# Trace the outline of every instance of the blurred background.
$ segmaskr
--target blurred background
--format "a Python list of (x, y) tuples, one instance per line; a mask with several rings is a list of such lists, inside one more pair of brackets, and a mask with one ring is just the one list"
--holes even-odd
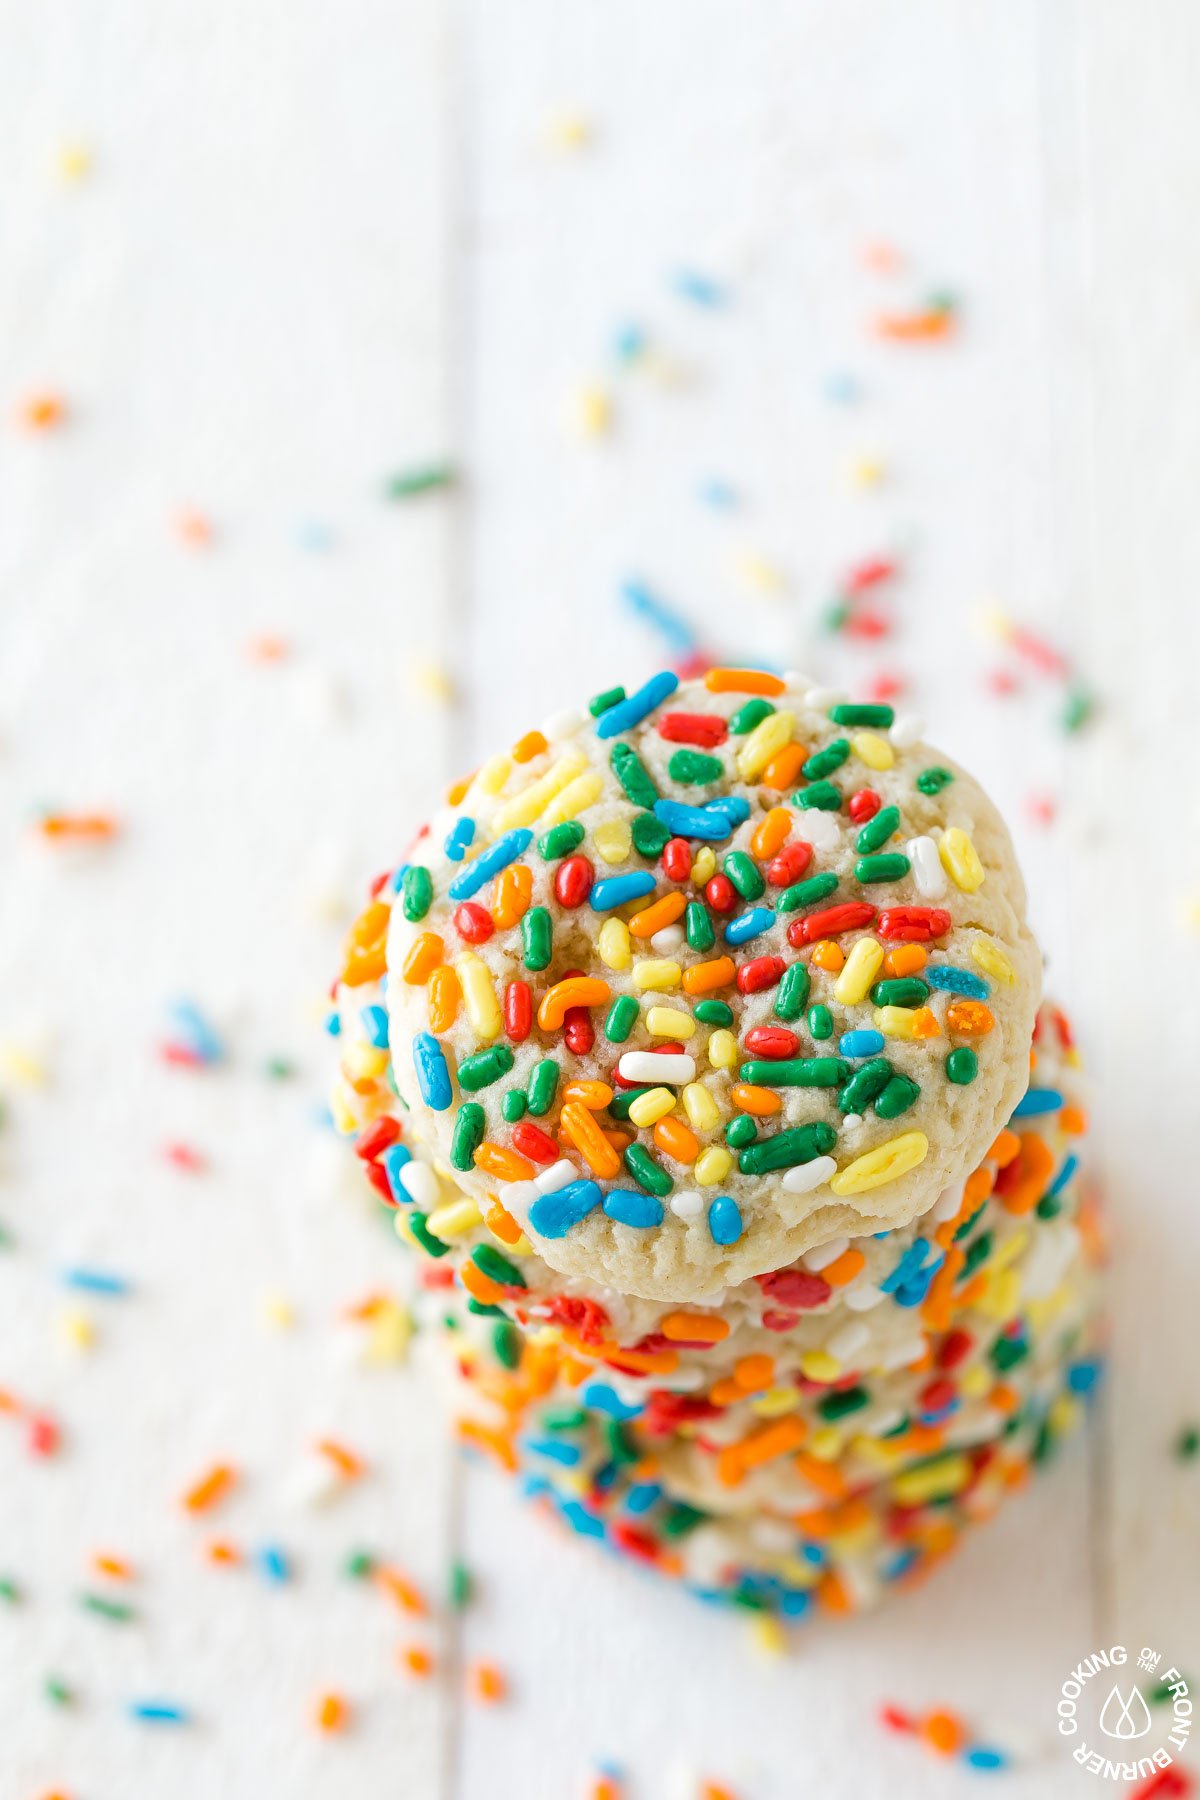
[[(215, 0), (168, 10), (140, 0), (1, 0), (0, 51), (0, 1793), (15, 1800), (395, 1794), (409, 1800), (559, 1800), (622, 1768), (631, 1800), (699, 1800), (707, 1781), (742, 1800), (957, 1796), (982, 1780), (880, 1727), (880, 1705), (953, 1709), (1012, 1758), (998, 1782), (1017, 1800), (1088, 1790), (1053, 1730), (1059, 1684), (1082, 1655), (1118, 1640), (1200, 1673), (1200, 1373), (1195, 1110), (1200, 891), (1196, 681), (1200, 568), (1199, 14), (1180, 0), (790, 0), (338, 0)], [(1072, 1014), (1097, 1083), (1095, 1158), (1114, 1222), (1114, 1366), (1090, 1436), (918, 1595), (762, 1659), (739, 1626), (551, 1534), (489, 1470), (462, 1468), (450, 1446), (400, 1253), (327, 1124), (325, 992), (351, 912), (452, 778), (565, 702), (711, 653), (797, 668), (928, 716), (933, 740), (977, 772), (1012, 819), (1055, 992)], [(504, 1701), (481, 1705), (470, 1672), (482, 1658), (504, 1673)]]

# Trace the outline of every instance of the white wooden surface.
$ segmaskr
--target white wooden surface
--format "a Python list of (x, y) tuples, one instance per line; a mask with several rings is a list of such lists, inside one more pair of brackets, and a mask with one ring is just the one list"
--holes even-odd
[[(634, 1797), (666, 1795), (687, 1766), (730, 1781), (745, 1800), (961, 1794), (973, 1778), (877, 1731), (878, 1701), (951, 1705), (1021, 1758), (1004, 1787), (1019, 1800), (1063, 1794), (1072, 1780), (1050, 1730), (1056, 1686), (1080, 1654), (1118, 1636), (1200, 1669), (1200, 1489), (1168, 1444), (1200, 1406), (1194, 1298), (1200, 1237), (1191, 1157), (1198, 941), (1184, 917), (1200, 890), (1195, 764), (1198, 205), (1200, 144), (1193, 93), (1200, 20), (1181, 0), (935, 0), (739, 5), (722, 0), (222, 4), (169, 17), (139, 0), (56, 4), (0, 7), (0, 406), (50, 385), (68, 398), (70, 423), (41, 440), (0, 428), (0, 1046), (47, 1046), (48, 1086), (12, 1090), (0, 1172), (0, 1386), (62, 1416), (62, 1455), (36, 1463), (0, 1417), (0, 1564), (27, 1596), (0, 1611), (0, 1793), (90, 1800), (375, 1792), (419, 1800), (545, 1800), (579, 1792), (597, 1757), (626, 1764)], [(1097, 1144), (1116, 1233), (1114, 1372), (1098, 1431), (927, 1589), (880, 1617), (801, 1637), (789, 1661), (756, 1660), (739, 1629), (545, 1531), (497, 1477), (455, 1469), (422, 1371), (346, 1368), (337, 1314), (401, 1266), (336, 1172), (313, 1116), (327, 1067), (315, 1021), (340, 925), (328, 912), (393, 855), (444, 779), (563, 700), (656, 666), (661, 649), (615, 600), (631, 573), (687, 614), (715, 647), (767, 655), (849, 682), (897, 665), (943, 744), (978, 770), (1013, 816), (1052, 970), (1098, 1076)], [(1062, 696), (1035, 674), (1003, 702), (983, 685), (999, 654), (978, 623), (994, 607), (1063, 645), (1103, 702), (1093, 730), (1069, 741), (1050, 722)], [(246, 1482), (212, 1527), (245, 1547), (285, 1543), (297, 1566), (289, 1588), (205, 1565), (175, 1497), (216, 1456), (239, 1462)], [(812, 629), (842, 569), (887, 549), (903, 553), (895, 640), (850, 653)], [(463, 1621), (413, 1625), (337, 1574), (364, 1542), (437, 1591), (454, 1554), (477, 1571), (481, 1598)], [(333, 1430), (369, 1459), (371, 1478), (325, 1514), (288, 1510), (280, 1495), (306, 1443)], [(167, 999), (193, 994), (228, 1030), (230, 1066), (201, 1077), (165, 1070), (154, 1055)], [(29, 839), (39, 803), (116, 808), (127, 833), (94, 860), (57, 862)], [(90, 1307), (100, 1337), (87, 1358), (61, 1347), (62, 1266), (84, 1260), (123, 1271), (134, 1295)], [(942, 348), (879, 345), (869, 319), (944, 285), (963, 300), (961, 338)], [(75, 1605), (97, 1548), (135, 1562), (138, 1625), (108, 1628)], [(450, 448), (466, 472), (460, 495), (387, 508), (381, 478)], [(460, 1664), (481, 1654), (506, 1667), (513, 1698), (490, 1712), (462, 1701)], [(597, 443), (571, 433), (571, 396), (588, 382), (611, 389), (615, 430)], [(617, 369), (614, 332), (637, 320), (677, 381)], [(179, 1700), (195, 1722), (154, 1736), (123, 1711), (148, 1693)], [(419, 1636), (442, 1657), (443, 1679), (415, 1687), (393, 1665), (396, 1646)], [(320, 1742), (306, 1716), (325, 1687), (352, 1700), (354, 1730)], [(720, 310), (689, 305), (670, 281), (685, 266), (728, 286)], [(547, 124), (578, 113), (595, 128), (586, 151), (549, 153)], [(191, 551), (171, 531), (181, 507), (212, 516), (213, 546)], [(54, 160), (69, 141), (92, 146), (92, 177), (64, 187)], [(207, 1174), (180, 1176), (159, 1155), (177, 1137), (207, 1152)], [(426, 658), (454, 677), (456, 702), (440, 708), (412, 674)], [(783, 587), (763, 597), (737, 573), (747, 553), (779, 567)], [(266, 1084), (261, 1060), (280, 1049), (301, 1065), (292, 1087)], [(265, 1293), (293, 1301), (290, 1336), (262, 1325)], [(277, 668), (245, 655), (260, 631), (291, 645)], [(41, 1700), (47, 1672), (79, 1688), (68, 1714)], [(696, 501), (711, 476), (742, 494), (731, 513)], [(857, 458), (879, 457), (887, 479), (864, 490), (845, 476)], [(863, 247), (886, 242), (902, 255), (891, 275), (866, 267)], [(826, 396), (839, 371), (860, 383), (854, 405)], [(1033, 822), (1033, 794), (1057, 800), (1050, 827)]]

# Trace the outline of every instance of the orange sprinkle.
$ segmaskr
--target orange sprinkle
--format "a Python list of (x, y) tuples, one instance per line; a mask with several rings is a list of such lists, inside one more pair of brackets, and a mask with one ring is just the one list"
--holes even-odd
[(461, 985), (454, 969), (448, 965), (442, 964), (433, 970), (428, 979), (427, 997), (430, 1029), (435, 1033), (444, 1033), (450, 1029), (457, 1015), (462, 997)]
[(737, 1800), (732, 1790), (723, 1785), (706, 1781), (701, 1784), (700, 1800)]
[(927, 952), (924, 946), (918, 943), (902, 943), (889, 950), (884, 957), (883, 974), (889, 978), (899, 978), (920, 973), (927, 963)]
[(466, 1259), (459, 1272), (460, 1279), (471, 1296), (484, 1305), (497, 1305), (505, 1298), (505, 1289), (486, 1274), (472, 1260)]
[(459, 805), (468, 792), (477, 771), (473, 771), (472, 773), (461, 778), (450, 785), (446, 792), (446, 804), (453, 807)]
[(492, 914), (497, 926), (503, 929), (516, 925), (529, 907), (532, 895), (533, 870), (523, 863), (512, 863), (502, 871), (496, 880), (493, 892)]
[[(614, 1346), (603, 1351), (602, 1360), (612, 1366), (640, 1374), (671, 1374), (678, 1366), (678, 1353), (673, 1350), (654, 1352), (639, 1352)], [(574, 1347), (586, 1350), (587, 1346), (577, 1343)]]
[(548, 741), (539, 730), (531, 730), (517, 740), (511, 748), (511, 754), (514, 761), (519, 764), (524, 764), (549, 748)]
[(108, 1575), (116, 1579), (128, 1580), (133, 1578), (133, 1571), (130, 1565), (122, 1559), (105, 1553), (97, 1553), (92, 1558), (93, 1567), (100, 1573)]
[(687, 904), (686, 894), (679, 890), (672, 890), (660, 897), (650, 905), (632, 916), (627, 923), (631, 935), (640, 939), (647, 939), (673, 923), (683, 915)]
[(855, 1278), (865, 1265), (865, 1255), (857, 1248), (849, 1248), (831, 1263), (822, 1268), (820, 1272), (821, 1278), (835, 1288), (846, 1285)]
[(347, 940), (347, 948), (362, 949), (372, 948), (384, 939), (390, 922), (391, 907), (383, 902), (375, 901), (359, 914), (351, 928)]
[(484, 1703), (493, 1704), (505, 1699), (507, 1686), (503, 1672), (494, 1664), (483, 1660), (473, 1664), (468, 1671), (469, 1688), (473, 1697)]
[(65, 404), (59, 395), (52, 392), (43, 392), (32, 395), (21, 404), (18, 415), (21, 424), (31, 430), (47, 430), (61, 423), (65, 415)]
[(236, 1480), (236, 1471), (232, 1466), (217, 1464), (185, 1494), (183, 1502), (188, 1511), (197, 1512), (207, 1510), (225, 1496)]
[(197, 512), (185, 510), (176, 515), (175, 528), (181, 540), (195, 547), (207, 546), (213, 539), (213, 528), (208, 519)]
[(941, 1027), (935, 1013), (927, 1006), (915, 1010), (911, 1021), (912, 1036), (918, 1040), (927, 1040), (941, 1035)]
[(801, 1451), (794, 1457), (794, 1466), (799, 1474), (819, 1493), (829, 1500), (840, 1500), (845, 1496), (847, 1489), (845, 1479), (835, 1466)]
[(679, 1310), (665, 1315), (660, 1322), (659, 1329), (662, 1334), (673, 1341), (714, 1344), (723, 1341), (729, 1334), (730, 1327), (724, 1319), (716, 1315)]
[(602, 1178), (611, 1179), (619, 1173), (621, 1166), (620, 1158), (609, 1144), (590, 1111), (578, 1102), (572, 1102), (561, 1107), (560, 1124), (562, 1129), (579, 1150), (594, 1173)]
[(965, 1263), (965, 1250), (951, 1242), (945, 1260), (932, 1281), (921, 1309), (922, 1321), (935, 1331), (947, 1331), (954, 1311), (954, 1285)]
[(971, 1173), (964, 1185), (964, 1212), (976, 1210), (991, 1193), (994, 1182), (994, 1177), (989, 1169), (981, 1166)]
[(726, 1486), (738, 1485), (750, 1470), (798, 1448), (805, 1438), (807, 1430), (804, 1420), (793, 1412), (742, 1439), (721, 1449), (717, 1458), (718, 1479)]
[(608, 982), (594, 978), (577, 976), (565, 979), (552, 986), (543, 998), (538, 1010), (538, 1024), (542, 1030), (555, 1030), (562, 1026), (566, 1011), (573, 1006), (596, 1007), (608, 999), (610, 991)]
[(989, 1008), (981, 1002), (970, 1000), (956, 1000), (947, 1007), (946, 1022), (948, 1029), (960, 1034), (973, 1036), (984, 1035), (992, 1030), (995, 1020)]
[(402, 1647), (398, 1654), (399, 1663), (412, 1675), (419, 1678), (427, 1678), (433, 1671), (433, 1659), (430, 1653), (424, 1646), (414, 1644)]
[(949, 1712), (939, 1711), (930, 1714), (920, 1722), (919, 1733), (935, 1750), (944, 1755), (952, 1755), (964, 1742), (965, 1734), (962, 1724)]
[(1036, 1131), (1021, 1135), (1021, 1175), (1015, 1186), (1000, 1197), (1002, 1204), (1011, 1215), (1021, 1216), (1030, 1211), (1042, 1197), (1055, 1168), (1054, 1154), (1045, 1140)]
[(676, 1160), (686, 1164), (693, 1163), (699, 1155), (700, 1143), (694, 1133), (679, 1119), (668, 1116), (657, 1121), (654, 1126), (652, 1136), (657, 1147)]
[(496, 1197), (491, 1195), (485, 1195), (480, 1198), (478, 1203), (489, 1231), (503, 1242), (511, 1246), (518, 1243), (522, 1235), (522, 1228)]
[(319, 1696), (314, 1713), (315, 1721), (319, 1729), (326, 1732), (334, 1732), (343, 1729), (349, 1721), (349, 1710), (345, 1701), (338, 1695), (330, 1693)]
[(598, 1081), (577, 1080), (566, 1082), (560, 1092), (563, 1103), (578, 1102), (592, 1111), (602, 1110), (610, 1104), (614, 1096), (614, 1091), (608, 1084)]
[(769, 1117), (782, 1110), (782, 1099), (774, 1090), (745, 1083), (735, 1083), (730, 1090), (730, 1098), (734, 1106), (740, 1110), (758, 1117)]
[(206, 1547), (206, 1556), (215, 1564), (231, 1566), (240, 1563), (241, 1559), (240, 1553), (235, 1546), (225, 1540), (213, 1540)]
[(757, 1353), (740, 1357), (734, 1367), (733, 1379), (739, 1389), (747, 1393), (753, 1393), (769, 1387), (774, 1379), (775, 1367), (773, 1358), (765, 1354)]
[(854, 1610), (852, 1596), (833, 1571), (829, 1569), (817, 1585), (816, 1592), (819, 1600), (829, 1611), (840, 1614)]
[(831, 939), (818, 941), (814, 947), (811, 960), (826, 973), (835, 974), (840, 973), (845, 963), (845, 956), (839, 945)]
[(444, 958), (444, 942), (440, 935), (433, 932), (423, 932), (415, 939), (404, 960), (402, 971), (404, 981), (411, 985), (424, 985)]
[(1087, 1116), (1084, 1110), (1074, 1106), (1064, 1106), (1061, 1110), (1058, 1117), (1059, 1128), (1065, 1135), (1081, 1135), (1087, 1131)]
[(374, 1578), (380, 1587), (406, 1612), (423, 1617), (428, 1611), (428, 1605), (420, 1590), (401, 1572), (389, 1566), (381, 1566), (375, 1572)]
[(1012, 1387), (1004, 1383), (998, 1383), (989, 1390), (988, 1399), (989, 1405), (1002, 1414), (1008, 1415), (1016, 1411), (1020, 1403), (1019, 1397)]
[(882, 338), (900, 342), (938, 341), (952, 335), (955, 324), (953, 311), (947, 308), (936, 308), (905, 314), (881, 314), (876, 318), (874, 327), (876, 335)]
[(316, 1449), (336, 1466), (340, 1474), (347, 1480), (358, 1479), (364, 1474), (366, 1465), (358, 1456), (333, 1439), (322, 1439), (317, 1442)]
[(509, 1437), (500, 1431), (491, 1430), (470, 1419), (458, 1420), (457, 1430), (461, 1440), (489, 1453), (510, 1473), (516, 1472), (517, 1458)]
[(1000, 1168), (1006, 1167), (1020, 1151), (1021, 1141), (1017, 1134), (1006, 1127), (998, 1135), (987, 1152), (988, 1159), (996, 1162)]
[(715, 1384), (708, 1395), (711, 1403), (720, 1407), (724, 1407), (739, 1403), (745, 1398), (745, 1392), (735, 1380), (728, 1378)]
[(777, 791), (782, 791), (796, 784), (800, 777), (800, 771), (808, 755), (807, 747), (794, 741), (777, 753), (768, 764), (761, 778), (761, 785)]
[(693, 997), (713, 991), (734, 981), (736, 974), (736, 965), (730, 956), (722, 956), (709, 961), (691, 966), (684, 971), (682, 981), (683, 990)]
[(280, 637), (268, 634), (262, 634), (250, 640), (247, 647), (249, 655), (255, 660), (268, 663), (281, 661), (286, 658), (288, 651), (287, 641)]
[(534, 1166), (528, 1159), (509, 1149), (485, 1140), (474, 1152), (474, 1162), (476, 1167), (502, 1181), (511, 1182), (532, 1180), (535, 1173)]
[(58, 841), (77, 840), (106, 840), (116, 836), (119, 828), (115, 818), (106, 814), (72, 814), (58, 813), (42, 816), (38, 828), (44, 837)]
[(788, 808), (776, 807), (767, 813), (752, 835), (751, 846), (754, 856), (760, 860), (768, 860), (774, 856), (786, 840), (792, 828), (792, 814)]
[(767, 672), (747, 669), (715, 668), (709, 670), (705, 678), (705, 684), (710, 692), (742, 692), (770, 696), (777, 696), (785, 691), (785, 683), (778, 677)]

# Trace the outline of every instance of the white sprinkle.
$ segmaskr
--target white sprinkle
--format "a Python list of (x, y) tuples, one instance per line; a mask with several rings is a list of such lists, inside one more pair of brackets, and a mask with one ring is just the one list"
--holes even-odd
[(812, 678), (805, 673), (800, 671), (791, 670), (785, 672), (781, 678), (789, 690), (805, 690), (811, 688)]
[(649, 941), (651, 946), (659, 955), (668, 955), (682, 946), (686, 939), (686, 932), (680, 924), (673, 923), (654, 934)]
[(539, 1191), (534, 1181), (530, 1180), (502, 1185), (502, 1202), (506, 1210), (523, 1226), (527, 1223), (529, 1209), (538, 1197)]
[(813, 687), (806, 691), (803, 698), (806, 707), (819, 711), (827, 711), (832, 707), (848, 700), (849, 696), (845, 691), (833, 688)]
[(862, 1128), (864, 1121), (863, 1115), (849, 1113), (844, 1116), (841, 1129), (843, 1133), (852, 1135)]
[(345, 1486), (344, 1479), (331, 1459), (315, 1453), (304, 1458), (289, 1475), (283, 1484), (282, 1497), (285, 1505), (297, 1508), (323, 1505)]
[(810, 842), (816, 849), (829, 850), (837, 848), (841, 840), (841, 831), (836, 819), (836, 815), (816, 809), (812, 809), (802, 814), (799, 826), (800, 839)]
[(898, 716), (890, 728), (889, 735), (892, 744), (898, 748), (908, 748), (922, 740), (925, 730), (925, 721), (916, 714)]
[(574, 709), (565, 709), (550, 715), (541, 726), (542, 733), (549, 743), (560, 742), (576, 734), (584, 722), (584, 715)]
[(869, 1283), (861, 1282), (842, 1290), (840, 1297), (844, 1305), (852, 1311), (864, 1312), (872, 1309), (883, 1301), (885, 1296), (880, 1288)]
[(437, 1177), (427, 1165), (411, 1160), (399, 1170), (399, 1180), (411, 1200), (423, 1211), (436, 1206), (440, 1196), (440, 1187)]
[(927, 1343), (924, 1335), (918, 1335), (879, 1353), (876, 1366), (882, 1370), (888, 1371), (907, 1366), (923, 1358), (927, 1350)]
[(914, 880), (921, 895), (928, 899), (936, 899), (945, 894), (947, 886), (946, 877), (937, 846), (931, 836), (924, 835), (910, 839), (906, 845), (906, 853), (911, 861)]
[[(849, 1247), (849, 1238), (840, 1236), (826, 1244), (818, 1246), (803, 1255), (801, 1261), (804, 1268), (810, 1272), (816, 1273), (838, 1259)], [(811, 1169), (813, 1164), (803, 1165)], [(831, 1157), (822, 1160), (833, 1161)]]
[(896, 1428), (906, 1421), (908, 1415), (899, 1407), (892, 1407), (871, 1415), (860, 1424), (860, 1429), (865, 1435), (882, 1436)]
[(544, 1195), (552, 1193), (579, 1179), (579, 1171), (570, 1160), (562, 1158), (534, 1177), (534, 1184), (539, 1192)]
[(926, 1215), (926, 1220), (933, 1225), (940, 1224), (956, 1216), (962, 1204), (965, 1182), (961, 1181), (944, 1189), (936, 1202)]
[(869, 1327), (858, 1321), (852, 1321), (846, 1323), (830, 1336), (824, 1346), (826, 1353), (844, 1365), (850, 1362), (867, 1343), (870, 1337)]
[(685, 1191), (673, 1197), (669, 1203), (671, 1212), (680, 1219), (690, 1219), (698, 1217), (704, 1209), (703, 1197), (696, 1191)]
[(822, 1156), (806, 1163), (792, 1167), (782, 1177), (781, 1185), (788, 1193), (807, 1193), (824, 1184), (836, 1173), (837, 1167), (835, 1159), (829, 1156)]
[(623, 1079), (632, 1083), (658, 1085), (673, 1085), (689, 1083), (696, 1078), (696, 1063), (692, 1056), (684, 1054), (659, 1055), (651, 1052), (635, 1052), (624, 1053), (618, 1064), (618, 1072)]

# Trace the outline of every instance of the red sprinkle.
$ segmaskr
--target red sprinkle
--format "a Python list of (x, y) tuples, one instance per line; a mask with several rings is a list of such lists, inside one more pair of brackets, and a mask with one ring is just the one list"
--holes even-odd
[(899, 907), (884, 910), (879, 916), (876, 928), (879, 935), (887, 939), (927, 942), (945, 934), (951, 927), (951, 914), (943, 909), (920, 907)]
[(709, 881), (705, 889), (705, 893), (709, 904), (718, 914), (725, 915), (732, 913), (738, 904), (738, 896), (730, 880), (724, 874), (716, 874)]
[(567, 908), (576, 908), (583, 904), (591, 890), (594, 880), (594, 869), (590, 859), (581, 855), (575, 855), (564, 860), (557, 869), (554, 880), (555, 895), (561, 905)]
[(922, 1408), (929, 1414), (935, 1415), (953, 1402), (957, 1392), (956, 1384), (949, 1379), (941, 1378), (930, 1382), (922, 1389), (919, 1397)]
[(369, 887), (369, 897), (374, 900), (390, 880), (393, 872), (389, 871), (384, 871), (372, 880)]
[(854, 823), (863, 824), (878, 813), (882, 805), (881, 797), (870, 788), (858, 790), (851, 798), (848, 810)]
[(915, 1722), (910, 1716), (899, 1709), (889, 1704), (884, 1704), (880, 1709), (880, 1716), (882, 1723), (890, 1729), (899, 1732), (911, 1732), (915, 1730)]
[(852, 568), (847, 574), (841, 585), (846, 593), (859, 594), (893, 577), (897, 571), (897, 564), (891, 559), (878, 557), (865, 560)]
[(746, 1048), (755, 1056), (770, 1059), (783, 1059), (795, 1057), (799, 1050), (800, 1040), (794, 1032), (782, 1027), (763, 1026), (754, 1028), (747, 1032), (744, 1040)]
[(1194, 1791), (1194, 1780), (1188, 1772), (1176, 1766), (1161, 1768), (1145, 1783), (1130, 1793), (1127, 1800), (1183, 1800)]
[(891, 629), (889, 621), (880, 614), (864, 609), (849, 613), (842, 628), (847, 635), (867, 639), (877, 639), (887, 635)]
[(511, 1135), (512, 1145), (518, 1152), (536, 1163), (550, 1164), (558, 1160), (561, 1153), (556, 1143), (538, 1127), (526, 1119), (514, 1125)]
[(588, 1007), (583, 1006), (567, 1007), (564, 1017), (563, 1036), (568, 1049), (577, 1056), (587, 1055), (592, 1048), (595, 1040), (595, 1032)]
[(665, 846), (662, 855), (662, 861), (665, 874), (673, 881), (685, 882), (690, 878), (691, 864), (691, 852), (687, 840), (680, 838), (673, 838)]
[(181, 1143), (170, 1143), (163, 1147), (166, 1160), (182, 1170), (193, 1173), (201, 1172), (207, 1167), (206, 1160), (202, 1154), (189, 1146)]
[(796, 947), (867, 925), (875, 919), (877, 909), (865, 902), (849, 902), (827, 908), (793, 921), (789, 926), (787, 934), (789, 942)]
[(778, 984), (785, 971), (786, 965), (782, 957), (768, 955), (749, 960), (738, 967), (736, 975), (736, 984), (739, 991), (744, 994), (758, 992)]
[(717, 715), (680, 713), (670, 713), (662, 716), (658, 723), (659, 735), (670, 741), (712, 747), (724, 743), (728, 735), (727, 721)]
[(764, 1295), (786, 1307), (803, 1310), (821, 1305), (832, 1293), (831, 1285), (818, 1275), (796, 1268), (775, 1271), (755, 1277)]
[(474, 944), (486, 943), (494, 931), (494, 922), (488, 911), (476, 902), (467, 901), (460, 904), (455, 910), (453, 917), (456, 930), (465, 941)]
[(372, 1162), (401, 1136), (400, 1122), (389, 1116), (385, 1115), (377, 1119), (359, 1134), (354, 1145), (355, 1154), (365, 1161)]
[(531, 988), (526, 981), (516, 980), (509, 983), (505, 991), (504, 1006), (505, 1031), (511, 1042), (524, 1042), (528, 1037), (532, 1028), (533, 1013)]
[(55, 1421), (43, 1415), (34, 1415), (29, 1422), (29, 1433), (28, 1442), (31, 1453), (40, 1456), (53, 1455), (60, 1445), (60, 1430)]
[(390, 1207), (396, 1207), (397, 1203), (393, 1195), (382, 1163), (375, 1160), (366, 1164), (365, 1171), (368, 1179), (383, 1201)]
[(811, 860), (813, 852), (811, 844), (803, 840), (795, 840), (782, 849), (768, 864), (767, 877), (770, 884), (779, 887), (791, 885), (802, 877)]
[(959, 1328), (954, 1328), (943, 1338), (936, 1357), (937, 1365), (944, 1369), (952, 1369), (965, 1359), (974, 1346), (974, 1340), (971, 1334)]
[(761, 1322), (765, 1329), (780, 1332), (785, 1332), (794, 1329), (801, 1316), (797, 1313), (773, 1309), (763, 1313)]

